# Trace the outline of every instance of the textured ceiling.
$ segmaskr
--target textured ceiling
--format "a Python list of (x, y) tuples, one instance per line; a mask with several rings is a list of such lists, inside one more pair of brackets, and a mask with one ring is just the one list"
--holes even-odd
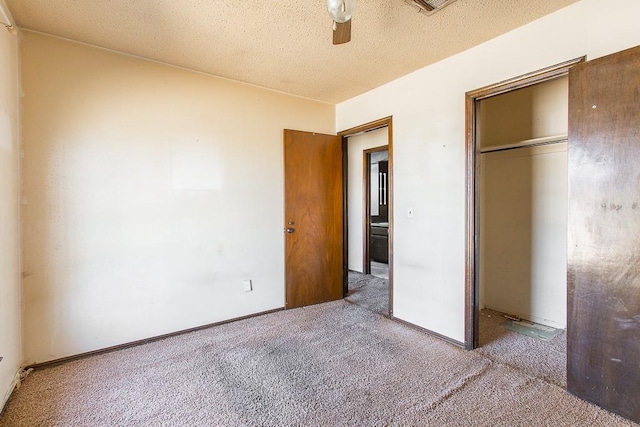
[(332, 46), (332, 22), (326, 10), (324, 0), (275, 1), (238, 0), (5, 0), (17, 23), (21, 27), (272, 89), (331, 103), (338, 103), (430, 64), (467, 49), (577, 1), (571, 0), (458, 0), (434, 15), (427, 16), (402, 0), (360, 0), (352, 24), (352, 41), (344, 45)]

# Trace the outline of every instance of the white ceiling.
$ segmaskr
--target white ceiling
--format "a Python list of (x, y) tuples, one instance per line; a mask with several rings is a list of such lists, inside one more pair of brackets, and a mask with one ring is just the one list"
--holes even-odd
[(249, 0), (5, 0), (19, 27), (37, 31), (276, 90), (331, 103), (338, 103), (430, 64), (467, 49), (577, 1), (571, 0), (458, 0), (434, 15), (428, 16), (402, 0), (359, 0), (352, 24), (352, 41), (346, 45), (332, 46), (332, 22), (325, 8), (326, 0), (269, 1)]

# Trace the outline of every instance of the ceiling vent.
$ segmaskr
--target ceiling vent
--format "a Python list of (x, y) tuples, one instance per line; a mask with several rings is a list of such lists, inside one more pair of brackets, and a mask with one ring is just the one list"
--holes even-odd
[(418, 7), (419, 11), (425, 13), (429, 15), (433, 14), (442, 9), (448, 5), (454, 2), (456, 0), (404, 0), (408, 3), (417, 7)]

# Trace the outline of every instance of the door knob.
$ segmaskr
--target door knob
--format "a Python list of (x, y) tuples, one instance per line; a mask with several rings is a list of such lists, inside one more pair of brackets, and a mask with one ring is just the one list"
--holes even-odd
[(289, 227), (285, 229), (285, 232), (290, 233), (292, 233), (296, 230), (294, 229), (295, 228)]

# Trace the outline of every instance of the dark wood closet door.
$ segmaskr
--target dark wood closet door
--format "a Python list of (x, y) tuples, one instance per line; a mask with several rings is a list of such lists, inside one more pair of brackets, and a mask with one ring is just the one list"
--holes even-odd
[(569, 73), (569, 140), (568, 161), (569, 181), (567, 377), (568, 392), (640, 423), (640, 47), (574, 66)]

